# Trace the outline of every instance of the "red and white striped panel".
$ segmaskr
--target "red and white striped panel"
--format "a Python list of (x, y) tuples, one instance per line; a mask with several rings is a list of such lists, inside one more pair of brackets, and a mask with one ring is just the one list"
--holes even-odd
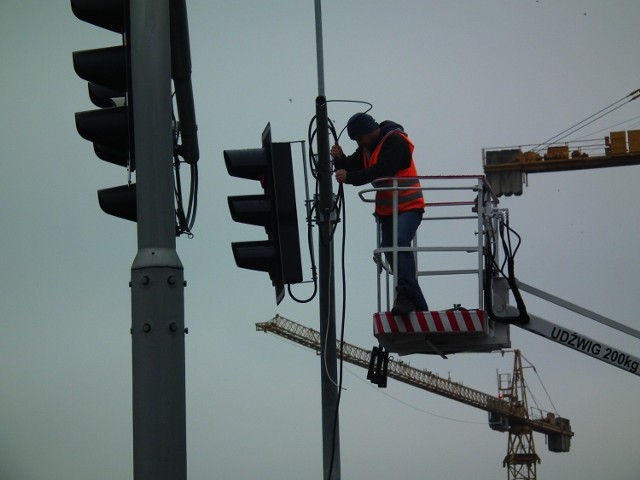
[(390, 312), (382, 312), (374, 313), (374, 335), (385, 333), (453, 333), (484, 332), (485, 319), (483, 310), (448, 310), (446, 311), (416, 311), (404, 316), (395, 316)]

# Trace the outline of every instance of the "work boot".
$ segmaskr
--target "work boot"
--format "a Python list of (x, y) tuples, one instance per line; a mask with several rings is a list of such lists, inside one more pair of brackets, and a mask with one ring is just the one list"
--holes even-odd
[(391, 311), (392, 315), (406, 315), (411, 312), (416, 310), (414, 303), (412, 302), (406, 294), (402, 293), (398, 293), (395, 300), (394, 305)]

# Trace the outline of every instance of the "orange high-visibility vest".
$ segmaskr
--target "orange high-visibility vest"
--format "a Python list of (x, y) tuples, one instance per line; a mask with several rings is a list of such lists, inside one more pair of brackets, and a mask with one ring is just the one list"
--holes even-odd
[[(397, 192), (398, 202), (398, 212), (401, 213), (415, 209), (422, 209), (426, 206), (424, 200), (420, 186), (420, 181), (416, 178), (407, 178), (406, 180), (398, 179), (397, 182), (398, 190), (393, 190), (393, 180), (377, 180), (372, 183), (376, 188), (381, 188), (390, 187), (389, 191), (385, 189), (376, 191), (375, 204), (375, 215), (390, 216), (393, 214), (393, 200), (394, 192)], [(411, 154), (411, 162), (409, 167), (397, 172), (393, 177), (417, 177), (418, 175), (413, 158), (414, 145), (405, 133), (399, 130), (395, 130), (386, 134), (373, 151), (370, 157), (367, 157), (366, 152), (363, 152), (364, 159), (364, 164), (366, 168), (370, 167), (376, 164), (383, 144), (388, 137), (393, 134), (401, 135), (407, 142), (409, 146)]]

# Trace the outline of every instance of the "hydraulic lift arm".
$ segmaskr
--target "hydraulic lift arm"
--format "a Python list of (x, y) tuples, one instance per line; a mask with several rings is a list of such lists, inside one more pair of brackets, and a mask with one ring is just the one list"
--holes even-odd
[[(580, 352), (598, 359), (604, 362), (640, 376), (640, 358), (634, 356), (575, 331), (562, 327), (529, 312), (530, 322), (515, 325), (519, 327)], [(634, 329), (567, 301), (519, 281), (518, 285), (521, 290), (608, 326), (640, 339), (640, 331)], [(506, 298), (504, 280), (499, 279), (494, 286), (494, 301)], [(507, 317), (514, 315), (518, 308), (505, 304), (498, 306), (497, 310), (505, 313)], [(494, 320), (499, 321), (498, 315)], [(501, 294), (495, 294), (502, 290)]]

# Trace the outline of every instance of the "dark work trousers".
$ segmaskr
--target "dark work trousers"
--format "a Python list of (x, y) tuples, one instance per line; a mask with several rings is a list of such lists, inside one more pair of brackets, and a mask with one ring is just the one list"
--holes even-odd
[[(398, 252), (398, 264), (396, 269), (393, 264), (393, 252), (385, 252), (386, 258), (397, 277), (397, 284), (398, 294), (405, 294), (414, 304), (417, 310), (428, 311), (428, 306), (417, 279), (416, 270), (416, 265), (414, 252)], [(423, 210), (411, 210), (411, 211), (400, 213), (397, 218), (398, 226), (398, 247), (410, 247), (414, 238), (416, 232), (422, 220)], [(381, 238), (381, 247), (391, 247), (393, 244), (393, 216), (379, 217)]]

